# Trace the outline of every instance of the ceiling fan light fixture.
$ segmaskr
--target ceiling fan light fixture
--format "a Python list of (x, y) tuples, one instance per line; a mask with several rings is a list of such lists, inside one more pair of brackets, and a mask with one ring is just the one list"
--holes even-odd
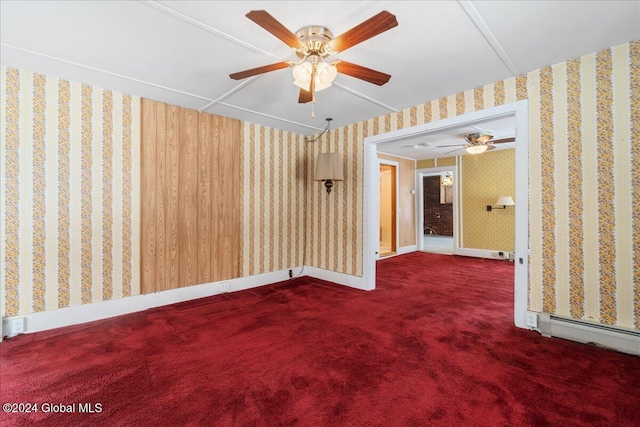
[(489, 131), (484, 131), (480, 132), (476, 132), (470, 133), (465, 135), (465, 140), (470, 144), (485, 144), (494, 138), (493, 133)]
[(466, 146), (466, 151), (471, 154), (478, 154), (482, 153), (486, 151), (488, 147), (487, 145), (471, 145), (467, 147)]
[(483, 134), (477, 138), (477, 142), (484, 144), (491, 140), (493, 137), (493, 135), (487, 134)]
[(295, 65), (293, 68), (294, 85), (295, 84), (299, 86), (302, 87), (306, 86), (308, 88), (311, 79), (312, 65), (307, 62), (303, 62), (303, 63)]
[(337, 69), (334, 65), (328, 64), (324, 62), (320, 62), (322, 63), (317, 64), (317, 72), (320, 83), (329, 85), (333, 82), (337, 75)]
[[(316, 72), (314, 80), (314, 91), (317, 92), (330, 87), (337, 74), (337, 70), (335, 66), (324, 62), (320, 62), (316, 64)], [(313, 75), (313, 67), (314, 65), (308, 62), (304, 62), (294, 66), (293, 69), (294, 84), (299, 87), (307, 91), (310, 91), (311, 76)]]

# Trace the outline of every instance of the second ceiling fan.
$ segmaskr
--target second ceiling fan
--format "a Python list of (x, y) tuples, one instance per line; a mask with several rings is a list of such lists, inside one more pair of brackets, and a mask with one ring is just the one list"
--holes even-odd
[(300, 87), (299, 103), (314, 102), (316, 92), (329, 87), (338, 73), (344, 74), (378, 85), (383, 85), (389, 81), (390, 75), (355, 64), (338, 59), (328, 62), (324, 61), (328, 56), (341, 52), (384, 32), (398, 25), (396, 17), (387, 11), (383, 11), (349, 30), (339, 36), (334, 38), (329, 29), (321, 26), (308, 26), (301, 29), (294, 34), (267, 12), (263, 10), (253, 10), (245, 16), (294, 49), (299, 61), (284, 61), (230, 74), (231, 79), (240, 80), (253, 76), (293, 66), (294, 84)]

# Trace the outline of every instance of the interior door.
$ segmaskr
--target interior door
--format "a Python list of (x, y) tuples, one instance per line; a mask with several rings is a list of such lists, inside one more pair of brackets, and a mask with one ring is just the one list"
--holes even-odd
[(393, 165), (381, 163), (380, 166), (380, 256), (387, 256), (397, 253), (396, 204), (396, 179), (397, 167)]

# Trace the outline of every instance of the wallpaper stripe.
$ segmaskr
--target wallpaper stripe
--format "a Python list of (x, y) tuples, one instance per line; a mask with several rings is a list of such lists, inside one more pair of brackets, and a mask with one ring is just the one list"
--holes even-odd
[(57, 155), (58, 187), (58, 271), (57, 275), (58, 291), (58, 307), (66, 307), (70, 305), (70, 221), (70, 125), (70, 111), (71, 95), (69, 82), (60, 80), (58, 94), (58, 151)]
[(456, 108), (455, 115), (461, 115), (465, 113), (465, 92), (461, 92), (456, 95)]
[[(605, 50), (596, 54), (597, 118), (598, 152), (598, 203), (601, 216), (613, 206), (615, 191), (613, 169), (614, 165), (613, 140), (613, 123), (612, 108), (613, 96), (611, 80), (612, 74), (612, 63), (611, 50)], [(600, 270), (600, 319), (603, 323), (611, 325), (616, 323), (617, 314), (615, 261), (616, 257), (615, 234), (615, 225), (613, 221), (602, 221), (598, 223), (599, 234)]]
[(82, 304), (82, 291), (81, 286), (74, 286), (74, 284), (80, 284), (82, 279), (82, 257), (81, 253), (82, 241), (82, 147), (82, 84), (71, 82), (70, 87), (71, 91), (70, 120), (71, 129), (70, 134), (70, 244), (70, 305), (73, 306)]
[[(33, 101), (33, 77), (26, 74), (20, 74), (20, 113), (19, 117), (20, 125), (20, 170), (19, 183), (21, 195), (20, 199), (19, 220), (20, 224), (29, 224), (29, 227), (20, 227), (20, 283), (29, 283), (33, 285), (21, 289), (20, 296), (20, 312), (33, 312), (33, 286), (34, 281), (33, 270), (34, 259), (32, 226), (34, 221), (33, 190), (33, 175), (31, 171), (33, 164), (33, 129), (32, 125)], [(30, 141), (23, 146), (22, 141)]]
[[(103, 186), (102, 173), (104, 163), (103, 152), (100, 146), (91, 149), (92, 157), (91, 163), (95, 169), (91, 174), (91, 181), (92, 224), (90, 248), (93, 264), (91, 286), (91, 302), (97, 302), (102, 301), (102, 283), (103, 277), (102, 273), (103, 257), (102, 245), (103, 239), (103, 231), (102, 226), (103, 222), (102, 209)], [(91, 101), (91, 106), (93, 118), (91, 123), (92, 141), (98, 142), (102, 140), (103, 136), (103, 101), (102, 103), (104, 92), (101, 90), (92, 90)]]
[(474, 89), (474, 111), (479, 111), (484, 109), (484, 89), (483, 87), (479, 87)]
[[(133, 204), (132, 186), (140, 182), (128, 182), (128, 188), (113, 189), (114, 183), (123, 184), (123, 164), (114, 165), (114, 159), (122, 159), (125, 153), (114, 153), (115, 149), (122, 149), (121, 136), (125, 129), (122, 123), (114, 124), (115, 117), (122, 121), (121, 107), (114, 107), (112, 99), (123, 100), (121, 95), (110, 92), (103, 98), (104, 90), (2, 66), (3, 95), (2, 112), (3, 155), (0, 170), (4, 171), (2, 207), (3, 215), (2, 238), (8, 247), (3, 259), (5, 288), (4, 311), (6, 315), (18, 315), (72, 306), (85, 303), (124, 295), (122, 280), (114, 281), (114, 277), (137, 262), (137, 257), (130, 258), (126, 266), (123, 250), (113, 250), (114, 241), (125, 246), (121, 221), (115, 224), (113, 211), (123, 212), (124, 197), (130, 196), (129, 207)], [(136, 211), (130, 208), (128, 220), (130, 228)], [(128, 97), (129, 110), (140, 99)], [(139, 128), (132, 131), (139, 138)], [(140, 120), (132, 120), (129, 113), (129, 124)], [(139, 239), (125, 244), (135, 245)], [(129, 175), (133, 174), (129, 160)]]
[(123, 160), (123, 125), (122, 94), (117, 92), (112, 92), (113, 102), (112, 125), (113, 123), (113, 158), (112, 163), (113, 179), (112, 186), (114, 193), (113, 197), (112, 228), (112, 238), (113, 274), (112, 299), (118, 299), (123, 297), (123, 278), (117, 273), (123, 271), (123, 228), (116, 225), (123, 219), (123, 172), (122, 168)]
[[(632, 239), (633, 234), (632, 211), (631, 164), (630, 118), (629, 79), (629, 45), (622, 45), (611, 49), (613, 66), (612, 75), (612, 101), (614, 156), (614, 176), (615, 194), (613, 207), (615, 214), (615, 236), (616, 254), (632, 253), (633, 248)], [(615, 261), (617, 292), (617, 324), (627, 327), (633, 327), (633, 270), (631, 257), (616, 256)]]
[(584, 223), (584, 254), (586, 262), (584, 275), (582, 279), (585, 290), (585, 318), (591, 320), (598, 320), (600, 315), (599, 290), (598, 280), (599, 274), (598, 229), (599, 216), (598, 211), (598, 196), (597, 173), (597, 153), (596, 118), (595, 55), (588, 55), (581, 58), (581, 72), (582, 144), (583, 181), (582, 186), (585, 207), (592, 207), (583, 213)]
[[(4, 67), (0, 67), (0, 160), (0, 200), (6, 201), (6, 164), (5, 159), (7, 152), (7, 106), (6, 102), (7, 96), (7, 74)], [(7, 258), (6, 237), (6, 222), (7, 212), (5, 209), (0, 217), (0, 249), (0, 274), (3, 274), (0, 278), (0, 317), (5, 316), (5, 304), (6, 294), (5, 283), (7, 267), (6, 264)], [(6, 209), (7, 205), (3, 203), (2, 207)]]
[(274, 246), (275, 228), (276, 216), (274, 211), (275, 207), (274, 187), (272, 181), (272, 177), (277, 174), (276, 166), (272, 156), (274, 154), (272, 150), (274, 146), (275, 141), (273, 128), (269, 128), (265, 137), (268, 137), (268, 143), (264, 140), (261, 141), (265, 151), (266, 165), (263, 163), (271, 173), (265, 175), (264, 189), (267, 193), (267, 198), (268, 204), (266, 208), (268, 209), (268, 227), (269, 233), (262, 236), (268, 243), (269, 256), (265, 257), (269, 261), (265, 266), (265, 271), (274, 271), (274, 260), (277, 256)]
[(640, 330), (640, 41), (634, 41), (629, 45), (630, 57), (630, 94), (631, 104), (630, 108), (631, 128), (631, 153), (632, 173), (631, 177), (632, 187), (632, 213), (633, 235), (633, 247), (632, 251), (634, 295), (634, 327)]
[(20, 128), (19, 124), (20, 110), (20, 77), (17, 70), (11, 69), (7, 71), (3, 68), (3, 75), (6, 75), (6, 111), (5, 116), (6, 124), (2, 125), (6, 129), (5, 164), (4, 170), (5, 176), (5, 213), (4, 217), (5, 225), (4, 230), (6, 238), (5, 243), (5, 301), (5, 314), (10, 317), (20, 313), (20, 297), (19, 293), (20, 277), (20, 236), (19, 217), (20, 195)]
[(113, 178), (113, 122), (112, 118), (113, 104), (113, 97), (111, 91), (104, 91), (103, 104), (103, 149), (102, 188), (102, 210), (103, 220), (102, 255), (103, 259), (102, 272), (102, 299), (105, 300), (111, 299), (113, 295), (113, 279), (112, 277), (113, 265), (112, 253), (113, 249), (113, 238), (112, 234), (113, 220), (113, 190), (112, 186)]
[[(554, 198), (555, 214), (557, 218), (569, 218), (568, 172), (568, 151), (566, 142), (568, 133), (567, 128), (567, 100), (566, 63), (562, 63), (552, 67), (553, 90), (552, 95), (554, 104), (553, 117), (553, 137), (554, 163), (552, 167), (555, 175), (554, 186)], [(563, 316), (569, 316), (569, 285), (568, 281), (569, 273), (569, 221), (558, 220), (555, 224), (555, 240), (556, 256), (554, 261), (556, 269), (555, 273), (556, 299), (556, 313)]]
[[(45, 306), (46, 310), (57, 308), (58, 304), (58, 266), (55, 262), (58, 258), (58, 241), (57, 224), (59, 215), (57, 199), (59, 191), (58, 186), (58, 162), (47, 161), (45, 172), (45, 181), (48, 189), (45, 193), (46, 216), (45, 220), (46, 232), (44, 239), (46, 243), (46, 281), (44, 285), (46, 289)], [(45, 109), (46, 119), (46, 129), (47, 141), (58, 141), (58, 112), (57, 108), (58, 102), (58, 83), (53, 79), (46, 79), (46, 98), (45, 103), (51, 107)], [(57, 144), (47, 143), (45, 147), (45, 159), (57, 159), (58, 149)]]
[(555, 239), (556, 229), (554, 158), (554, 129), (553, 116), (555, 107), (553, 101), (553, 79), (551, 67), (546, 67), (540, 72), (541, 144), (542, 182), (542, 208), (545, 213), (542, 219), (543, 230), (547, 230), (542, 236), (543, 274), (543, 310), (549, 312), (556, 312), (557, 305), (555, 283), (557, 278), (555, 261), (556, 251), (556, 243)]
[(86, 304), (92, 302), (91, 294), (92, 274), (91, 275), (93, 261), (91, 248), (92, 228), (91, 178), (92, 170), (92, 143), (91, 124), (92, 120), (91, 91), (91, 87), (84, 85), (82, 87), (82, 250), (82, 304)]
[(516, 78), (510, 78), (504, 81), (504, 104), (515, 102), (517, 100), (516, 91)]
[(494, 86), (495, 85), (491, 84), (489, 85), (485, 85), (483, 88), (483, 98), (484, 108), (491, 108), (495, 106), (494, 91)]
[(583, 248), (584, 242), (582, 186), (583, 177), (581, 153), (582, 149), (581, 117), (582, 113), (580, 100), (581, 92), (580, 60), (572, 60), (567, 63), (566, 83), (567, 87), (567, 104), (566, 108), (567, 116), (568, 160), (568, 182), (569, 196), (568, 203), (569, 211), (568, 215), (571, 220), (569, 232), (569, 270), (568, 275), (569, 285), (570, 317), (581, 319), (584, 315), (584, 287), (582, 279), (584, 275), (584, 255)]
[(34, 311), (44, 311), (46, 307), (46, 251), (45, 247), (46, 231), (46, 174), (45, 170), (46, 158), (46, 146), (45, 142), (46, 128), (46, 77), (36, 73), (33, 80), (33, 150), (32, 182), (33, 188), (33, 219), (32, 226), (33, 238), (32, 242), (33, 254), (33, 297), (32, 302)]
[(342, 149), (343, 170), (345, 173), (343, 184), (343, 190), (341, 193), (341, 200), (339, 208), (340, 215), (338, 224), (341, 226), (340, 234), (342, 237), (342, 246), (340, 251), (341, 255), (340, 271), (344, 272), (351, 271), (349, 268), (348, 256), (348, 223), (347, 218), (350, 218), (349, 213), (349, 194), (348, 187), (346, 183), (347, 178), (346, 173), (349, 169), (347, 153), (349, 153), (349, 139), (353, 125), (345, 126), (340, 133), (339, 145)]
[(500, 81), (495, 83), (494, 88), (494, 105), (496, 106), (503, 105), (505, 102), (505, 83), (504, 81)]

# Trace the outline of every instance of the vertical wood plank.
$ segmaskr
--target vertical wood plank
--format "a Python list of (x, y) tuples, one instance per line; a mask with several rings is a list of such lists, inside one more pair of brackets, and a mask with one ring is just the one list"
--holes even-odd
[(153, 292), (240, 277), (240, 167), (241, 122), (234, 120), (143, 99), (143, 121), (142, 125), (143, 157), (142, 219), (143, 233), (142, 253), (143, 267), (143, 292)]
[(142, 241), (141, 248), (141, 293), (156, 292), (156, 266), (155, 262), (156, 230), (155, 218), (156, 200), (156, 148), (155, 144), (156, 136), (156, 114), (154, 102), (143, 99), (141, 105), (142, 114), (141, 127), (142, 131), (141, 140), (141, 150), (142, 154), (141, 165), (141, 178), (142, 182), (141, 201), (141, 237)]
[(155, 103), (156, 111), (156, 204), (155, 208), (157, 244), (156, 245), (156, 291), (170, 289), (170, 284), (167, 283), (166, 276), (166, 219), (167, 183), (166, 128), (166, 104), (162, 103)]
[(198, 191), (198, 231), (197, 235), (198, 243), (198, 255), (197, 259), (198, 271), (197, 283), (207, 283), (212, 281), (211, 268), (211, 254), (213, 217), (211, 216), (212, 198), (211, 187), (212, 173), (211, 169), (212, 163), (212, 115), (200, 112), (198, 120)]
[(212, 212), (211, 241), (210, 258), (211, 268), (212, 280), (217, 281), (222, 280), (221, 267), (220, 259), (223, 254), (220, 249), (223, 238), (221, 232), (223, 227), (220, 215), (220, 209), (222, 200), (222, 196), (220, 192), (220, 181), (221, 177), (220, 170), (220, 162), (225, 153), (221, 149), (221, 138), (223, 134), (221, 128), (221, 124), (222, 118), (218, 116), (212, 116), (212, 142), (211, 140), (212, 147), (210, 160), (211, 170)]
[(180, 171), (179, 178), (179, 200), (178, 204), (179, 214), (178, 228), (179, 232), (178, 244), (179, 252), (179, 278), (178, 283), (179, 287), (189, 286), (197, 283), (197, 173), (198, 169), (197, 154), (197, 140), (198, 112), (180, 107), (179, 112), (180, 129), (179, 146), (179, 167)]
[(179, 272), (178, 241), (179, 201), (179, 170), (180, 163), (179, 140), (180, 131), (179, 114), (179, 108), (174, 106), (169, 105), (166, 109), (166, 146), (167, 180), (166, 184), (167, 188), (167, 198), (165, 218), (166, 242), (165, 260), (166, 282), (167, 289), (178, 288)]
[(231, 155), (227, 159), (227, 167), (230, 184), (228, 190), (228, 201), (227, 210), (230, 221), (228, 230), (229, 236), (229, 246), (225, 253), (228, 255), (226, 277), (231, 278), (236, 278), (240, 276), (240, 252), (241, 244), (240, 239), (241, 219), (238, 213), (240, 210), (240, 168), (236, 165), (240, 165), (241, 125), (239, 121), (231, 119), (226, 119), (228, 123), (227, 144)]

